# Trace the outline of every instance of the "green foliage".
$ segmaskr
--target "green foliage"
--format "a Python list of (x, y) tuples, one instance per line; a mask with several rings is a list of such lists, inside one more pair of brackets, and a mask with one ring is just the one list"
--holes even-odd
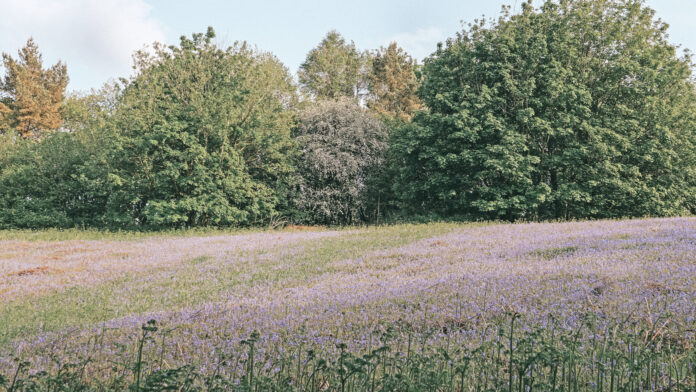
[(298, 76), (302, 89), (317, 99), (332, 99), (343, 97), (361, 98), (365, 93), (367, 85), (367, 74), (368, 58), (367, 54), (358, 52), (353, 42), (349, 44), (337, 31), (330, 31), (317, 47), (309, 52), (305, 61), (300, 67)]
[(277, 214), (277, 206), (282, 203), (292, 168), (289, 161), (294, 147), (289, 132), (295, 122), (289, 109), (296, 100), (295, 90), (288, 72), (273, 56), (251, 50), (243, 43), (223, 50), (213, 44), (214, 33), (210, 28), (207, 34), (196, 34), (190, 39), (182, 37), (180, 47), (156, 47), (153, 57), (141, 52), (136, 56), (137, 76), (125, 87), (114, 117), (118, 133), (114, 147), (118, 153), (109, 176), (113, 188), (107, 207), (111, 224), (150, 227), (185, 227), (259, 224)]
[(298, 194), (295, 203), (298, 209), (303, 212), (304, 219), (310, 222), (324, 224), (352, 224), (361, 222), (373, 217), (376, 212), (368, 210), (368, 184), (372, 175), (382, 162), (383, 153), (386, 148), (386, 128), (381, 122), (349, 99), (333, 101), (321, 101), (309, 106), (300, 112), (300, 124), (296, 132), (296, 137), (301, 149), (298, 164), (298, 172), (301, 177)]
[[(409, 325), (379, 325), (370, 335), (376, 345), (366, 350), (350, 349), (338, 339), (321, 347), (312, 347), (303, 352), (289, 345), (279, 357), (257, 355), (254, 347), (260, 335), (256, 332), (236, 346), (237, 354), (222, 355), (216, 369), (198, 369), (193, 365), (169, 368), (162, 360), (162, 347), (156, 345), (149, 364), (141, 354), (134, 361), (125, 359), (125, 369), (117, 360), (106, 377), (90, 378), (86, 369), (88, 361), (62, 365), (57, 371), (28, 374), (32, 363), (16, 360), (16, 374), (0, 377), (0, 391), (15, 392), (44, 391), (86, 392), (130, 390), (134, 392), (159, 391), (240, 391), (465, 391), (635, 391), (658, 390), (691, 391), (696, 387), (696, 352), (688, 340), (686, 331), (664, 331), (647, 322), (606, 320), (584, 315), (581, 325), (570, 329), (552, 320), (543, 326), (520, 328), (520, 315), (515, 312), (487, 326), (489, 341), (474, 341), (479, 333), (472, 334), (471, 341), (462, 341), (451, 328), (462, 328), (456, 324), (417, 332)], [(432, 344), (428, 338), (433, 335), (447, 336), (447, 344)], [(125, 372), (132, 372), (138, 380), (127, 386), (123, 377)], [(399, 337), (398, 332), (407, 332), (407, 338)], [(153, 328), (150, 321), (143, 328)]]
[(287, 70), (271, 55), (254, 51), (242, 43), (223, 50), (212, 44), (214, 33), (210, 29), (206, 35), (196, 34), (191, 39), (182, 38), (180, 46), (166, 48), (156, 44), (153, 56), (142, 52), (136, 54), (137, 75), (122, 86), (113, 83), (98, 91), (68, 97), (63, 106), (65, 132), (53, 134), (40, 141), (24, 141), (9, 133), (3, 134), (0, 146), (0, 228), (80, 227), (84, 226), (151, 229), (259, 224), (286, 210), (293, 169), (294, 142), (290, 134), (295, 122), (292, 109), (296, 101), (296, 89)]
[[(86, 94), (63, 96), (68, 77), (62, 62), (43, 70), (39, 50), (30, 38), (17, 60), (3, 55), (7, 75), (0, 84), (0, 228), (95, 227), (114, 229), (151, 229), (242, 226), (276, 223), (291, 215), (309, 223), (335, 224), (365, 222), (386, 214), (415, 219), (535, 220), (684, 215), (696, 213), (696, 93), (690, 57), (679, 58), (675, 47), (668, 42), (667, 27), (642, 0), (547, 0), (536, 9), (528, 2), (514, 16), (508, 6), (497, 20), (476, 22), (443, 45), (420, 68), (396, 43), (371, 53), (361, 51), (333, 30), (307, 56), (298, 73), (300, 89), (317, 103), (300, 111), (302, 125), (297, 128), (298, 90), (286, 68), (273, 56), (239, 43), (224, 49), (213, 44), (214, 31), (182, 38), (179, 46), (154, 45), (153, 53), (135, 53), (136, 76)], [(365, 104), (386, 123), (381, 125), (354, 104)]]
[(26, 228), (31, 229), (51, 227), (59, 228), (92, 226), (100, 224), (99, 218), (102, 214), (108, 191), (100, 179), (102, 174), (99, 157), (100, 147), (107, 143), (102, 134), (92, 135), (81, 135), (65, 133), (52, 133), (40, 142), (23, 139), (17, 136), (5, 135), (0, 143), (0, 151), (4, 150), (5, 154), (0, 154), (0, 228)]
[(112, 85), (90, 94), (69, 97), (63, 106), (64, 127), (71, 132), (55, 132), (47, 134), (40, 140), (29, 140), (11, 132), (0, 136), (0, 227), (29, 229), (81, 227), (104, 227), (105, 206), (111, 190), (107, 177), (114, 137), (109, 115), (117, 93), (116, 87)]
[(63, 128), (71, 132), (76, 132), (93, 133), (109, 126), (111, 117), (118, 106), (118, 102), (121, 92), (121, 85), (116, 82), (108, 82), (101, 88), (97, 90), (93, 89), (88, 93), (73, 93), (69, 95), (64, 102), (62, 107), (63, 121)]
[(418, 114), (413, 123), (403, 127), (393, 136), (394, 167), (398, 173), (394, 187), (403, 207), (412, 213), (487, 219), (556, 219), (683, 214), (696, 212), (694, 194), (696, 99), (689, 58), (677, 58), (675, 48), (667, 42), (666, 27), (641, 0), (584, 0), (576, 1), (547, 1), (537, 10), (525, 2), (521, 15), (509, 15), (509, 9), (494, 23), (479, 22), (450, 40), (425, 62), (420, 96), (429, 110)]

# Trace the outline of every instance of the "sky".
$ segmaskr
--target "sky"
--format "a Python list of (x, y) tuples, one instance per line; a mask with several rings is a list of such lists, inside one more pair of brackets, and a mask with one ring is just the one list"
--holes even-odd
[[(433, 52), (437, 44), (461, 30), (463, 25), (483, 15), (496, 17), (502, 5), (507, 4), (518, 10), (522, 0), (268, 0), (201, 0), (195, 1), (169, 0), (0, 0), (0, 51), (14, 55), (32, 35), (43, 54), (45, 67), (60, 60), (67, 64), (70, 81), (68, 89), (74, 91), (100, 87), (111, 78), (126, 77), (132, 73), (132, 53), (155, 41), (176, 44), (180, 36), (205, 31), (209, 25), (216, 29), (218, 45), (227, 46), (237, 41), (246, 41), (261, 50), (273, 52), (294, 74), (308, 53), (328, 31), (335, 29), (362, 50), (385, 46), (394, 41), (419, 60)], [(673, 43), (696, 51), (696, 0), (647, 0), (648, 4), (657, 11), (657, 15), (670, 25), (669, 33)]]

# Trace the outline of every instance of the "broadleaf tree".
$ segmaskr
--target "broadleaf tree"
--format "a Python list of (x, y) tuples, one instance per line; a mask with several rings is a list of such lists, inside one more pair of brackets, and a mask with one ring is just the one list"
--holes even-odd
[(358, 50), (353, 42), (348, 42), (337, 31), (330, 31), (317, 46), (308, 53), (298, 72), (298, 78), (303, 91), (316, 99), (334, 99), (342, 97), (350, 97), (360, 100), (365, 96), (367, 87), (369, 67), (368, 54)]
[(560, 219), (687, 214), (695, 211), (696, 98), (690, 58), (678, 56), (676, 48), (668, 42), (667, 27), (642, 0), (548, 0), (537, 8), (525, 2), (520, 14), (511, 14), (509, 8), (496, 21), (476, 23), (450, 40), (425, 61), (420, 95), (428, 110), (417, 114), (414, 121), (395, 134), (392, 147), (397, 175), (393, 190), (409, 213), (476, 219)]
[(122, 154), (109, 176), (113, 191), (107, 207), (110, 221), (115, 225), (137, 225), (145, 227), (181, 227), (261, 224), (278, 212), (278, 206), (283, 204), (292, 168), (291, 159), (294, 144), (290, 134), (295, 119), (290, 108), (296, 100), (296, 88), (288, 71), (277, 59), (269, 54), (252, 50), (242, 42), (225, 49), (219, 47), (213, 42), (214, 32), (211, 27), (206, 34), (195, 34), (190, 38), (182, 37), (180, 45), (167, 47), (156, 45), (153, 56), (142, 52), (136, 55), (137, 74), (124, 89), (115, 115), (119, 136), (115, 143)]
[(295, 205), (301, 216), (306, 222), (324, 224), (355, 224), (374, 219), (377, 211), (371, 209), (369, 189), (370, 180), (382, 162), (387, 140), (387, 133), (384, 124), (367, 110), (361, 107), (353, 99), (344, 98), (336, 100), (326, 100), (317, 102), (304, 108), (299, 115), (299, 125), (295, 132), (300, 151), (297, 166), (300, 179), (295, 197)]

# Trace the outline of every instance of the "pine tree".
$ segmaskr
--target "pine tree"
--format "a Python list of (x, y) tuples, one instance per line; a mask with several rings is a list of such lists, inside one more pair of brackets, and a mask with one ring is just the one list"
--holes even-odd
[(4, 128), (6, 127), (3, 125), (11, 112), (11, 110), (2, 102), (0, 102), (0, 131)]
[(13, 128), (25, 138), (38, 137), (44, 132), (58, 129), (62, 124), (61, 108), (68, 79), (66, 66), (61, 61), (47, 69), (43, 69), (42, 57), (34, 40), (30, 38), (24, 47), (18, 53), (18, 60), (13, 59), (10, 55), (3, 53), (3, 63), (6, 70), (6, 75), (0, 86), (0, 91), (6, 96), (5, 103), (0, 106), (0, 127), (4, 122), (6, 127)]

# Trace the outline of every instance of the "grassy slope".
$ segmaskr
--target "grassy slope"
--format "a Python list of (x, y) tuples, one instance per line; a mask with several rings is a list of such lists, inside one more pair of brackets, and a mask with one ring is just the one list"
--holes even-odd
[[(232, 235), (263, 232), (265, 230), (259, 228), (237, 229), (228, 229), (201, 228), (197, 229), (153, 231), (151, 232), (143, 231), (109, 231), (93, 229), (58, 229), (36, 230), (0, 230), (0, 241), (6, 240), (15, 241), (51, 241), (96, 240), (133, 241), (155, 238), (168, 238), (221, 235)], [(293, 231), (291, 228), (278, 231)]]
[[(231, 292), (241, 292), (260, 283), (272, 282), (275, 288), (292, 287), (327, 272), (325, 266), (332, 261), (358, 256), (372, 251), (405, 245), (412, 242), (446, 233), (463, 226), (452, 224), (431, 224), (427, 225), (402, 225), (366, 228), (346, 232), (336, 237), (297, 242), (290, 247), (284, 246), (246, 254), (230, 255), (230, 260), (220, 260), (204, 256), (189, 261), (176, 270), (154, 271), (148, 274), (119, 276), (109, 281), (93, 286), (74, 287), (67, 290), (37, 297), (29, 296), (0, 305), (0, 319), (6, 326), (0, 332), (0, 346), (15, 338), (29, 336), (40, 331), (54, 331), (72, 327), (89, 325), (119, 317), (149, 312), (176, 310), (222, 300)], [(18, 238), (35, 240), (110, 239), (136, 240), (149, 237), (141, 233), (106, 233), (72, 230), (36, 232), (0, 232), (0, 239)], [(173, 233), (163, 235), (200, 235), (201, 232)], [(290, 263), (294, 268), (279, 268)]]

